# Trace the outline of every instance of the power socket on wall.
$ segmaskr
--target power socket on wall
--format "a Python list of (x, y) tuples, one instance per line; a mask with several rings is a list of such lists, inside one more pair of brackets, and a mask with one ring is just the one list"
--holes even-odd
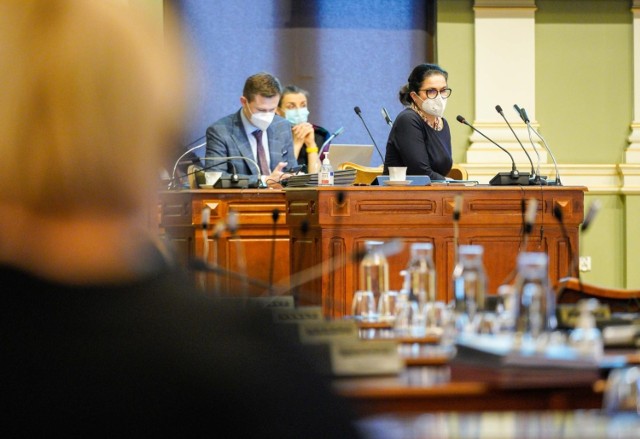
[(592, 268), (591, 263), (591, 257), (589, 256), (584, 256), (579, 258), (579, 271), (582, 272), (587, 272), (591, 271)]

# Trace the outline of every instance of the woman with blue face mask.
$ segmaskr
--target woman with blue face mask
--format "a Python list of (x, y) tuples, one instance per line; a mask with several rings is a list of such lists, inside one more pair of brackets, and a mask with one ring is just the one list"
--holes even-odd
[(319, 149), (329, 135), (328, 131), (322, 127), (316, 126), (308, 122), (309, 111), (307, 107), (308, 103), (308, 92), (294, 85), (290, 85), (283, 88), (277, 110), (277, 114), (285, 118), (291, 123), (295, 155), (299, 165), (306, 165), (306, 173), (316, 173), (320, 166)]

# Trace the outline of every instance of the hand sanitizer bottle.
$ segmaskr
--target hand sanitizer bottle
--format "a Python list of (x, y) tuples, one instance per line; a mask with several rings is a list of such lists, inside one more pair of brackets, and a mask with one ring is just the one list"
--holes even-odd
[(318, 186), (334, 186), (334, 172), (331, 164), (329, 160), (329, 152), (327, 152), (323, 161), (320, 169), (318, 175)]

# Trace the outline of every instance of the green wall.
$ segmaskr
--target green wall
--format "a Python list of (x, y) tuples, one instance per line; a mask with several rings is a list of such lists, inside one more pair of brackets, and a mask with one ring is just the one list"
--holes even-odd
[[(537, 0), (535, 16), (536, 102), (536, 119), (559, 164), (623, 164), (633, 113), (633, 27), (630, 0), (584, 0), (578, 1)], [(640, 242), (639, 232), (628, 225), (640, 212), (638, 196), (629, 197), (609, 192), (588, 192), (585, 197), (585, 209), (597, 198), (602, 202), (602, 208), (592, 227), (580, 237), (580, 255), (592, 257), (592, 271), (580, 274), (584, 281), (617, 288), (640, 288), (640, 269), (625, 255), (633, 255), (633, 249), (627, 249), (627, 243)], [(458, 113), (473, 121), (475, 88), (474, 67), (474, 21), (473, 0), (439, 0), (438, 4), (437, 45), (438, 62), (450, 72), (449, 82), (454, 91), (447, 108), (447, 118), (453, 121)], [(451, 123), (455, 162), (465, 162), (469, 131), (459, 124)]]
[(454, 90), (447, 104), (446, 117), (450, 122), (454, 163), (466, 162), (466, 151), (468, 147), (469, 129), (455, 121), (455, 117), (459, 114), (470, 120), (473, 120), (475, 88), (474, 27), (473, 0), (439, 0), (437, 6), (438, 10), (437, 29), (437, 62), (449, 72), (449, 86)]

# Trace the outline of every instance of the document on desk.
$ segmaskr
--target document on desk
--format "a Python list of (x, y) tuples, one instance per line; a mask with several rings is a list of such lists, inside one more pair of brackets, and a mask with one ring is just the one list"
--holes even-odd
[(466, 187), (472, 186), (476, 186), (480, 183), (479, 182), (474, 180), (432, 180), (431, 183), (434, 186), (468, 186)]
[(467, 363), (480, 363), (486, 365), (525, 367), (548, 368), (599, 369), (605, 369), (624, 366), (627, 362), (626, 357), (622, 355), (605, 355), (599, 358), (581, 355), (569, 345), (558, 345), (550, 346), (542, 350), (517, 347), (514, 342), (512, 337), (507, 336), (466, 334), (456, 339), (456, 359)]

